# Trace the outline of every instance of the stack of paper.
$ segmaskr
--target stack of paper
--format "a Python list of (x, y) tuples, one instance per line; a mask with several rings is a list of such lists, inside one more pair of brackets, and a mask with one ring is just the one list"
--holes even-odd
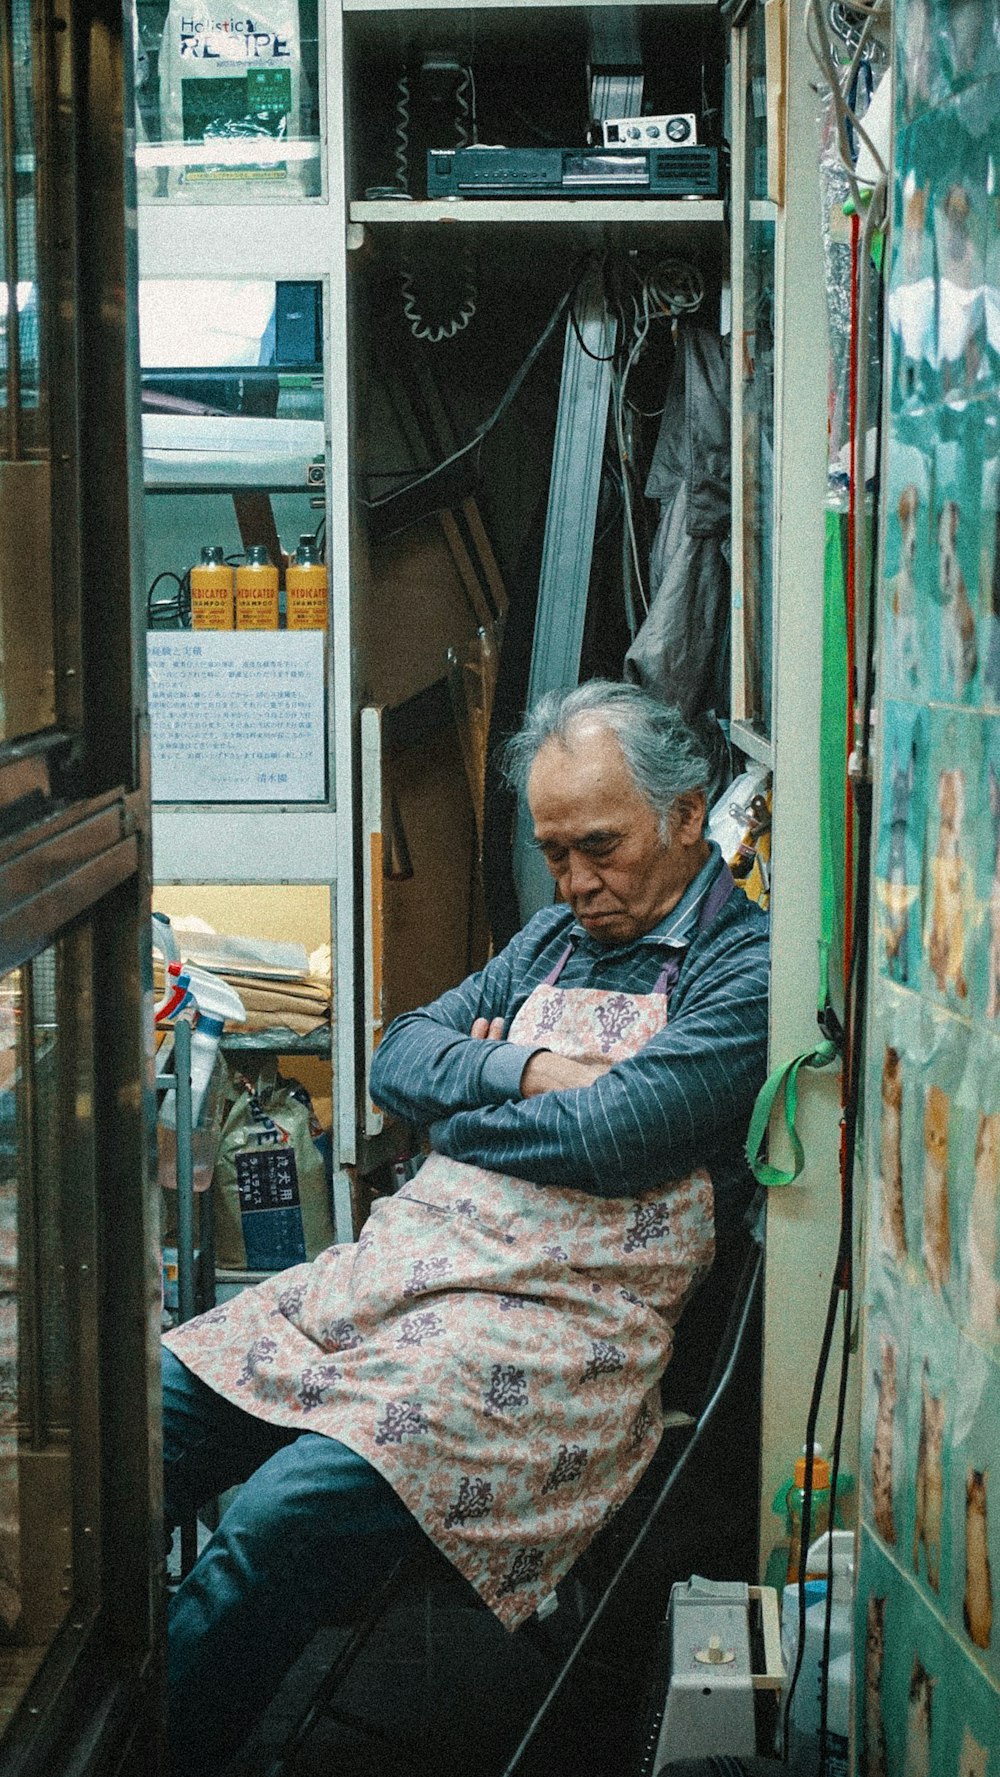
[[(227, 980), (238, 991), (246, 1010), (246, 1019), (240, 1023), (227, 1022), (226, 1029), (256, 1032), (285, 1030), (297, 1035), (307, 1035), (330, 1022), (331, 988), (328, 947), (310, 957), (301, 944), (214, 933), (200, 921), (180, 919), (172, 922), (184, 961)], [(162, 993), (163, 969), (160, 958), (154, 955), (154, 977), (158, 997)]]

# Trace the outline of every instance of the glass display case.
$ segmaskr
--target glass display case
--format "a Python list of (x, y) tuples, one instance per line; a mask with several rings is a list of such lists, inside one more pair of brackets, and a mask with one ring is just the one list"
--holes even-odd
[(142, 651), (132, 554), (135, 478), (127, 447), (138, 417), (131, 384), (134, 279), (127, 238), (123, 147), (122, 14), (85, 0), (0, 0), (0, 1767), (20, 1777), (49, 1777), (52, 1772), (159, 1768), (159, 1559), (152, 1533), (159, 1497), (153, 1457), (153, 1230), (147, 1176), (140, 934), (148, 898)]
[(147, 606), (153, 797), (162, 802), (325, 802), (327, 798), (327, 639), (329, 599), (326, 563), (325, 430), (323, 414), (322, 289), (321, 281), (150, 279), (140, 286), (145, 505), (143, 534)]
[[(331, 297), (342, 269), (329, 227), (307, 226), (291, 250), (287, 209), (244, 190), (226, 212), (229, 263), (207, 270), (218, 207), (187, 211), (181, 253), (163, 226), (173, 207), (150, 202), (140, 185), (140, 342), (144, 497), (144, 580), (146, 605), (155, 906), (176, 921), (182, 957), (198, 966), (208, 938), (243, 948), (248, 1018), (228, 1021), (224, 1050), (232, 1072), (256, 1081), (264, 1057), (304, 1081), (318, 1115), (339, 1239), (353, 1234), (350, 1188), (340, 1163), (351, 1158), (355, 1136), (352, 964), (342, 927), (352, 928), (352, 697), (346, 585), (335, 591), (344, 533), (342, 477), (331, 489)], [(296, 959), (270, 980), (275, 945)], [(346, 955), (334, 971), (331, 954)]]
[(90, 958), (86, 931), (54, 946), (0, 980), (0, 1738), (72, 1613), (78, 1632), (96, 1604), (96, 1573), (80, 1563), (72, 1530), (74, 1518), (93, 1524), (96, 1504), (93, 1474), (84, 1454), (76, 1357), (79, 1303), (69, 1281), (71, 1260), (79, 1260), (68, 1226), (86, 1224), (88, 1205), (70, 1202), (67, 1144), (73, 1129), (61, 1110), (90, 1072), (85, 1012), (78, 993)]
[(748, 223), (744, 264), (742, 348), (742, 610), (743, 720), (762, 740), (771, 740), (774, 510), (774, 225), (773, 221)]
[(783, 171), (782, 123), (784, 100), (783, 7), (754, 7), (732, 39), (733, 151), (732, 224), (732, 285), (734, 324), (732, 375), (733, 518), (733, 610), (732, 689), (733, 739), (749, 758), (772, 766), (775, 512), (775, 262)]
[(0, 744), (49, 726), (55, 720), (55, 676), (52, 590), (35, 602), (24, 590), (35, 585), (50, 546), (51, 513), (46, 455), (49, 422), (46, 381), (43, 375), (38, 256), (39, 180), (35, 146), (36, 100), (29, 6), (22, 4), (11, 8), (5, 69), (7, 73), (0, 110), (0, 168), (3, 228), (0, 232), (0, 644), (0, 660), (5, 662), (4, 684), (0, 692)]
[(295, 203), (322, 195), (321, 122), (322, 112), (318, 0), (267, 0), (250, 14), (195, 0), (134, 0), (136, 117), (136, 163), (140, 200), (188, 204)]
[[(190, 7), (183, 58), (172, 35), (178, 7), (140, 2), (137, 118), (147, 584), (152, 697), (154, 878), (161, 884), (324, 884), (333, 904), (332, 1119), (338, 1166), (381, 1164), (381, 1118), (366, 1094), (367, 1066), (386, 1016), (437, 993), (481, 959), (487, 940), (479, 872), (483, 824), (478, 766), (469, 774), (471, 728), (489, 725), (488, 705), (464, 697), (482, 656), (495, 664), (531, 510), (545, 512), (562, 355), (585, 261), (604, 256), (642, 289), (663, 260), (695, 262), (709, 325), (718, 325), (726, 257), (722, 180), (723, 37), (713, 8), (690, 3), (634, 9), (572, 6), (437, 8), (354, 3), (338, 8), (293, 8), (301, 59), (298, 126), (289, 114), (267, 149), (197, 62), (214, 42)], [(323, 662), (326, 781), (259, 759), (255, 783), (240, 773), (246, 730), (212, 719), (227, 771), (220, 782), (203, 751), (180, 780), (165, 768), (185, 753), (175, 687), (199, 722), (227, 657), (315, 644), (289, 632), (286, 589), (280, 585), (276, 633), (262, 636), (195, 629), (190, 574), (210, 549), (226, 569), (262, 545), (281, 574), (300, 536), (312, 534), (329, 570), (329, 620)], [(582, 146), (610, 82), (624, 103), (636, 95), (634, 53), (645, 63), (648, 106), (699, 115), (716, 184), (637, 199), (630, 190), (465, 202), (428, 197), (427, 152), (463, 140), (538, 145), (540, 131)], [(473, 451), (461, 449), (547, 331), (552, 343), (516, 417)], [(322, 176), (304, 184), (287, 151), (304, 139), (307, 90)], [(455, 481), (407, 504), (405, 485), (457, 450)], [(637, 374), (631, 393), (652, 411), (660, 405), (655, 383)], [(381, 740), (364, 747), (362, 707)], [(285, 166), (280, 179), (263, 177), (268, 154)]]

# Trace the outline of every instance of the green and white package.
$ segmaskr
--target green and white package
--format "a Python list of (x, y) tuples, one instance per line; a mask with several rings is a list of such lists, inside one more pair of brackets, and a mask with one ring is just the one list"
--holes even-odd
[(162, 133), (164, 140), (203, 144), (217, 150), (209, 160), (201, 156), (186, 162), (179, 176), (185, 186), (246, 181), (285, 181), (289, 176), (288, 164), (262, 145), (297, 139), (300, 121), (301, 50), (297, 0), (271, 0), (249, 13), (198, 0), (170, 0), (159, 56)]

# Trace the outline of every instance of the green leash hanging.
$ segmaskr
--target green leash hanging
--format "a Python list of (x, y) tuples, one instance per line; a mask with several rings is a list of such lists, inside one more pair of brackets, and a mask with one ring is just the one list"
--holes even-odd
[[(820, 747), (820, 899), (819, 972), (817, 1019), (824, 1039), (813, 1048), (774, 1068), (757, 1097), (747, 1137), (745, 1154), (756, 1181), (770, 1188), (790, 1185), (799, 1177), (806, 1160), (796, 1125), (799, 1075), (803, 1068), (819, 1070), (837, 1061), (842, 1047), (842, 1028), (830, 994), (830, 957), (841, 932), (843, 915), (838, 893), (844, 870), (844, 743), (847, 703), (847, 658), (841, 514), (829, 511), (826, 516), (824, 575), (823, 670)], [(762, 1155), (775, 1109), (782, 1113), (794, 1164), (790, 1170), (771, 1165)]]
[[(798, 1075), (803, 1067), (818, 1069), (828, 1066), (838, 1058), (839, 1049), (833, 1040), (824, 1040), (811, 1051), (801, 1054), (772, 1071), (756, 1100), (746, 1143), (746, 1153), (755, 1179), (767, 1187), (777, 1187), (792, 1184), (802, 1171), (805, 1161), (804, 1149), (796, 1127), (798, 1099)], [(790, 1170), (777, 1168), (760, 1156), (776, 1103), (783, 1105), (786, 1131), (794, 1159), (794, 1167)]]

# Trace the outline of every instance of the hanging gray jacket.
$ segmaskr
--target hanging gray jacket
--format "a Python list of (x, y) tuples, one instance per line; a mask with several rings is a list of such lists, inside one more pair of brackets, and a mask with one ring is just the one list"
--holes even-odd
[(683, 327), (679, 332), (677, 349), (645, 495), (660, 501), (660, 516), (650, 557), (650, 610), (626, 656), (625, 675), (678, 707), (689, 722), (710, 709), (723, 716), (729, 712), (730, 491), (730, 341), (702, 327)]

